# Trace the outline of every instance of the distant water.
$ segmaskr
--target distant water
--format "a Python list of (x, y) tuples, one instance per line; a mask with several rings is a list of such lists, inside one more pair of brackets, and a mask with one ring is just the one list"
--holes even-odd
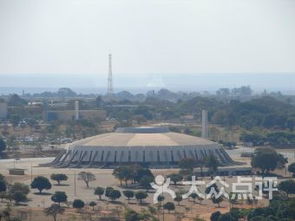
[[(226, 73), (222, 74), (210, 73), (186, 74), (142, 74), (134, 75), (113, 73), (113, 82), (115, 91), (127, 90), (133, 93), (144, 93), (150, 90), (162, 88), (166, 88), (175, 91), (206, 91), (213, 92), (220, 88), (233, 88), (248, 85), (257, 92), (261, 92), (265, 89), (268, 91), (280, 91), (286, 94), (295, 94), (295, 73), (249, 73)], [(0, 94), (9, 94), (14, 93), (21, 94), (23, 89), (27, 93), (40, 93), (46, 91), (57, 91), (58, 88), (65, 87), (71, 88), (78, 93), (87, 94), (91, 93), (98, 94), (106, 93), (107, 77), (105, 74), (32, 74), (0, 74)]]

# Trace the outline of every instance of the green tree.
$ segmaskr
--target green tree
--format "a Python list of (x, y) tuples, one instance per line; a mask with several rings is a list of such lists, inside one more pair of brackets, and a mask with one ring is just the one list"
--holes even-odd
[(293, 177), (295, 177), (295, 163), (291, 163), (288, 167), (288, 171), (291, 173), (293, 173)]
[(133, 210), (129, 209), (127, 209), (125, 213), (125, 220), (128, 221), (138, 221), (143, 220), (143, 219), (142, 215)]
[(211, 199), (213, 203), (218, 205), (218, 208), (220, 208), (220, 203), (225, 199), (221, 196), (219, 197), (211, 196)]
[(120, 182), (121, 187), (122, 185), (122, 181), (126, 181), (125, 182), (126, 187), (127, 185), (128, 180), (132, 178), (132, 172), (133, 172), (131, 168), (132, 167), (126, 166), (121, 166), (123, 167), (118, 167), (113, 170), (113, 174)]
[(195, 159), (191, 158), (184, 158), (180, 160), (178, 164), (181, 169), (187, 171), (189, 172), (187, 173), (192, 173), (194, 168), (195, 168), (196, 164), (197, 164)]
[(61, 205), (59, 204), (67, 201), (67, 196), (65, 192), (59, 191), (57, 191), (51, 196), (51, 200), (56, 203), (58, 203), (58, 205)]
[(5, 180), (1, 180), (0, 178), (0, 192), (5, 192), (7, 189), (6, 181)]
[[(220, 204), (223, 200), (223, 197), (222, 196), (218, 197), (215, 196), (214, 192), (219, 193), (219, 189), (217, 185), (215, 183), (210, 186), (206, 188), (205, 193), (208, 194), (211, 194), (211, 196), (210, 197), (212, 201), (214, 204), (218, 204), (218, 208), (220, 208)], [(212, 194), (211, 193), (212, 190), (213, 193)]]
[(167, 209), (170, 214), (170, 210), (171, 211), (175, 210), (175, 206), (174, 203), (170, 202), (168, 202), (164, 204), (163, 207), (166, 211)]
[(123, 194), (127, 199), (129, 203), (129, 201), (130, 199), (134, 197), (134, 192), (130, 190), (125, 190), (124, 192), (123, 190)]
[(73, 208), (78, 209), (82, 209), (85, 205), (84, 201), (83, 201), (79, 199), (75, 199), (73, 202), (73, 205), (72, 203)]
[(96, 202), (92, 201), (89, 203), (89, 206), (91, 206), (93, 211), (94, 211), (94, 207), (98, 204)]
[(118, 190), (114, 190), (116, 189), (112, 190), (108, 195), (108, 199), (109, 198), (112, 200), (110, 201), (114, 201), (120, 198), (121, 196), (121, 192)]
[(110, 187), (106, 187), (105, 192), (105, 196), (109, 198), (110, 194), (114, 189), (115, 188)]
[(99, 196), (100, 201), (101, 200), (103, 193), (104, 195), (105, 189), (102, 187), (99, 187), (95, 188), (94, 194)]
[(23, 99), (16, 94), (14, 94), (10, 96), (8, 100), (8, 105), (11, 106), (23, 106), (27, 104), (27, 101)]
[(57, 217), (59, 214), (63, 214), (65, 210), (65, 209), (61, 207), (57, 204), (53, 204), (49, 207), (44, 209), (44, 212), (46, 216), (52, 216), (54, 221), (57, 221)]
[(152, 183), (154, 181), (154, 177), (152, 176), (143, 176), (140, 180), (140, 182), (139, 182), (141, 186), (147, 190), (151, 188), (151, 184), (149, 183)]
[(189, 197), (192, 198), (194, 203), (196, 203), (196, 200), (198, 196), (196, 193), (191, 193)]
[(52, 185), (51, 184), (47, 178), (42, 176), (38, 176), (36, 177), (35, 177), (31, 184), (31, 188), (34, 189), (38, 189), (40, 194), (41, 194), (44, 189), (47, 190), (51, 189)]
[(2, 152), (6, 150), (6, 142), (2, 139), (4, 138), (0, 138), (0, 157), (2, 154)]
[(217, 212), (212, 213), (210, 219), (210, 221), (218, 221), (218, 220), (221, 215), (220, 211), (215, 211)]
[(95, 175), (90, 172), (87, 172), (83, 171), (78, 174), (78, 179), (84, 181), (87, 187), (88, 189), (89, 187), (89, 183), (96, 180)]
[(183, 176), (179, 174), (171, 174), (168, 176), (175, 186), (178, 182), (179, 182), (183, 180)]
[(179, 207), (180, 205), (180, 203), (183, 199), (181, 194), (180, 193), (176, 193), (176, 198), (175, 196), (174, 201), (176, 201), (178, 205)]
[(15, 183), (11, 186), (10, 185), (9, 192), (9, 193), (20, 192), (24, 193), (26, 196), (30, 191), (29, 186), (25, 184), (21, 183), (17, 183), (19, 182)]
[(205, 164), (208, 169), (209, 169), (209, 173), (214, 174), (216, 173), (218, 169), (219, 163), (215, 156), (212, 154), (210, 154), (208, 158), (205, 160)]
[(140, 191), (139, 191), (135, 193), (135, 197), (138, 201), (139, 199), (140, 204), (142, 204), (142, 200), (147, 198), (147, 196), (148, 196), (146, 192)]
[(282, 181), (280, 184), (279, 182), (278, 189), (283, 191), (286, 192), (288, 197), (289, 197), (289, 194), (295, 194), (295, 181), (293, 180), (284, 180), (286, 181)]
[(269, 173), (269, 171), (272, 171), (277, 168), (279, 160), (279, 156), (275, 150), (271, 148), (257, 148), (254, 153), (251, 160), (251, 164), (253, 168), (257, 168), (261, 169), (262, 174)]
[(15, 193), (14, 191), (11, 195), (11, 199), (14, 200), (16, 205), (17, 205), (21, 202), (26, 202), (27, 200), (26, 194), (24, 194), (24, 193), (20, 191), (16, 191)]
[(146, 168), (141, 167), (143, 166), (137, 165), (133, 165), (131, 166), (132, 172), (132, 178), (134, 182), (140, 182), (140, 180), (144, 177), (154, 177), (150, 169)]
[(58, 183), (59, 186), (61, 182), (64, 181), (68, 180), (68, 176), (65, 174), (52, 174), (50, 178)]

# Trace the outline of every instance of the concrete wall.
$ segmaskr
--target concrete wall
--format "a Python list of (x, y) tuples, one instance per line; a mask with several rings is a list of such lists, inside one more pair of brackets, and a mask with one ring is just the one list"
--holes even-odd
[(97, 163), (101, 164), (106, 163), (138, 163), (163, 164), (174, 164), (183, 159), (184, 158), (193, 158), (197, 160), (201, 160), (211, 155), (214, 155), (221, 165), (229, 165), (233, 163), (233, 162), (229, 156), (224, 150), (224, 149), (217, 145), (201, 145), (199, 146), (186, 146), (164, 147), (145, 147), (141, 146), (135, 147), (100, 147), (74, 146), (70, 148), (63, 158), (62, 162), (56, 163), (58, 164), (60, 163), (66, 165), (88, 165)]

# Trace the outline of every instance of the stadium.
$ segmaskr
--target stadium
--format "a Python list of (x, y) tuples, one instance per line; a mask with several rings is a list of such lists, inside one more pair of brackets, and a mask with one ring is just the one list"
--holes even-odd
[(181, 160), (185, 158), (193, 158), (200, 161), (213, 154), (222, 166), (232, 165), (234, 162), (219, 144), (203, 138), (172, 132), (169, 129), (161, 127), (141, 127), (139, 128), (118, 128), (115, 132), (102, 134), (76, 141), (68, 145), (65, 151), (58, 155), (50, 165), (56, 167), (95, 167), (100, 168), (133, 163), (139, 163), (147, 166), (156, 168), (167, 167), (173, 167)]

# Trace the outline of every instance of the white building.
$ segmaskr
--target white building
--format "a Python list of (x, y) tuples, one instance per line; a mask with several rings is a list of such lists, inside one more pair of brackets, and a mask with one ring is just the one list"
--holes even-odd
[(203, 159), (213, 154), (221, 165), (230, 165), (234, 162), (219, 144), (203, 138), (177, 133), (171, 132), (166, 128), (156, 128), (144, 127), (142, 128), (120, 128), (115, 131), (117, 132), (103, 134), (87, 138), (71, 143), (65, 152), (58, 156), (52, 163), (53, 166), (62, 167), (99, 167), (111, 165), (115, 165), (133, 163), (141, 163), (153, 167), (161, 167), (177, 165), (179, 161), (185, 158), (193, 158), (198, 161)]

